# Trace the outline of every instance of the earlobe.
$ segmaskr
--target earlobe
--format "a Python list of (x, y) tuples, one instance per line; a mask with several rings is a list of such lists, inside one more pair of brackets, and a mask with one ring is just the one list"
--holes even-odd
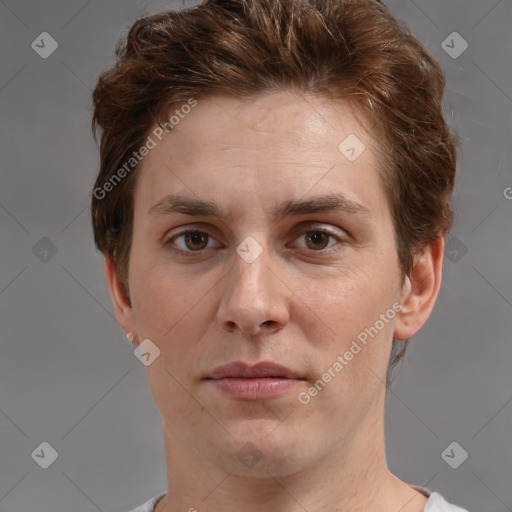
[(426, 322), (432, 311), (439, 292), (442, 276), (442, 266), (444, 250), (444, 238), (440, 235), (436, 240), (422, 250), (415, 259), (412, 270), (406, 278), (402, 287), (401, 298), (402, 309), (397, 316), (394, 332), (394, 337), (398, 339), (407, 339), (414, 335)]
[(116, 317), (121, 327), (124, 331), (126, 333), (130, 332), (136, 335), (136, 330), (132, 306), (130, 299), (127, 295), (118, 275), (117, 269), (112, 257), (105, 255), (104, 260), (105, 274), (111, 297), (113, 304)]

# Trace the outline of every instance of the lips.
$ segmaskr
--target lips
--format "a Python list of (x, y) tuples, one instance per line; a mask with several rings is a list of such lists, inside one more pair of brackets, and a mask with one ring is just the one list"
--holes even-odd
[(207, 385), (211, 386), (227, 398), (239, 401), (258, 401), (276, 399), (289, 395), (306, 380), (287, 367), (268, 361), (261, 362), (255, 365), (249, 365), (239, 361), (216, 367), (205, 380)]
[(287, 367), (274, 363), (265, 361), (251, 366), (241, 362), (235, 362), (217, 367), (210, 373), (207, 379), (211, 379), (216, 380), (228, 378), (259, 379), (264, 378), (273, 378), (288, 379), (305, 380)]

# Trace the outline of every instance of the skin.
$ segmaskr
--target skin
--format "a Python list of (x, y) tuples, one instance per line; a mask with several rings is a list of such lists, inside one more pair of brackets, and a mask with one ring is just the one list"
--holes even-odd
[[(198, 100), (198, 105), (143, 159), (134, 196), (134, 227), (129, 269), (129, 297), (123, 290), (111, 258), (105, 257), (106, 275), (118, 320), (125, 331), (134, 333), (136, 344), (148, 337), (162, 353), (146, 370), (150, 390), (163, 419), (169, 493), (157, 504), (157, 512), (174, 512), (195, 509), (201, 512), (243, 510), (247, 512), (349, 511), (420, 512), (428, 499), (389, 471), (386, 464), (384, 440), (385, 381), (393, 337), (410, 338), (427, 320), (439, 292), (444, 244), (441, 236), (421, 253), (404, 282), (401, 278), (390, 208), (379, 177), (377, 155), (378, 141), (367, 131), (349, 103), (316, 96), (300, 96), (286, 90), (241, 100), (216, 95)], [(266, 360), (285, 365), (305, 378), (294, 389), (269, 400), (251, 401), (228, 398), (203, 379), (214, 367), (237, 360), (252, 364)], [(352, 341), (398, 301), (403, 309), (305, 406), (298, 401), (298, 393), (309, 389), (351, 346)], [(369, 210), (366, 214), (343, 211), (308, 213), (275, 220), (269, 210), (285, 200), (303, 200), (329, 193), (341, 194)], [(215, 202), (231, 214), (231, 219), (147, 211), (169, 193)], [(345, 158), (337, 148), (348, 134), (355, 134), (367, 147), (354, 162)], [(250, 235), (258, 242), (263, 252), (249, 264), (235, 250)], [(236, 455), (248, 442), (261, 459), (250, 468)], [(172, 239), (186, 225), (210, 236), (186, 242), (185, 236)], [(317, 234), (318, 227), (331, 230), (333, 236)]]

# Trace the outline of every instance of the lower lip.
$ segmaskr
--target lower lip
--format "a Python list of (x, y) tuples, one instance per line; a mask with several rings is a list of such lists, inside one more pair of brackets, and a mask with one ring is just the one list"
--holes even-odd
[(280, 378), (270, 377), (264, 378), (233, 378), (209, 379), (213, 386), (232, 398), (236, 398), (246, 400), (262, 400), (274, 398), (292, 389), (299, 384), (303, 380), (295, 379)]

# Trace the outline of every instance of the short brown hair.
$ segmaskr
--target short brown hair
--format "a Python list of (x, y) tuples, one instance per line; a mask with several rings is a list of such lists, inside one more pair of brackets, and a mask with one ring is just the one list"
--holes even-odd
[[(382, 181), (392, 210), (397, 251), (403, 277), (410, 272), (416, 252), (448, 232), (453, 220), (451, 200), (456, 164), (456, 138), (443, 118), (442, 107), (445, 78), (442, 68), (405, 26), (397, 21), (379, 0), (207, 0), (192, 8), (140, 18), (130, 29), (127, 38), (117, 45), (115, 66), (101, 75), (94, 91), (93, 131), (101, 130), (101, 164), (92, 199), (92, 222), (96, 247), (114, 259), (120, 279), (128, 294), (128, 267), (133, 224), (133, 192), (137, 169), (102, 196), (98, 193), (144, 143), (151, 127), (165, 119), (172, 105), (200, 96), (224, 94), (243, 99), (285, 88), (307, 93), (348, 98), (363, 112), (380, 136), (379, 152), (383, 162)], [(394, 339), (389, 370), (405, 355), (405, 341)]]

